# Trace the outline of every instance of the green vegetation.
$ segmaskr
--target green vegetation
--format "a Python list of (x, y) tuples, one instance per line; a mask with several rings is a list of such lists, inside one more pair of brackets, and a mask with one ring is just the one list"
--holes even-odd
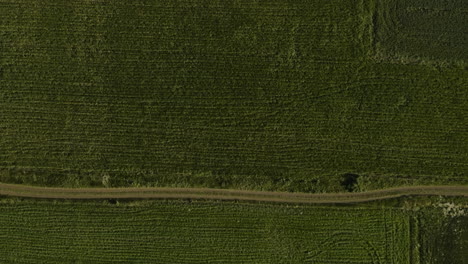
[(427, 208), (418, 213), (418, 221), (419, 229), (424, 231), (419, 234), (420, 247), (419, 245), (421, 263), (455, 264), (468, 264), (468, 208), (457, 206), (457, 204), (445, 202), (447, 203), (441, 203), (435, 208)]
[(378, 264), (395, 263), (403, 264), (410, 263), (410, 234), (408, 213), (400, 209), (369, 207), (331, 207), (237, 203), (226, 202), (180, 201), (151, 201), (129, 202), (116, 201), (102, 202), (79, 202), (2, 199), (0, 205), (0, 259), (6, 263), (215, 263), (342, 263), (345, 258), (348, 263), (374, 263)]
[[(50, 186), (80, 187), (91, 186), (118, 187), (140, 186), (205, 187), (307, 192), (358, 191), (405, 185), (468, 184), (468, 132), (465, 119), (468, 113), (467, 0), (268, 0), (80, 1), (10, 0), (0, 3), (0, 182)], [(58, 200), (0, 199), (0, 263), (331, 263), (468, 264), (468, 210), (465, 198), (418, 197), (344, 206), (330, 206), (179, 200), (132, 201), (112, 200), (82, 202)], [(4, 187), (5, 194), (14, 194), (14, 187)], [(35, 196), (50, 197), (52, 191)], [(35, 194), (33, 188), (21, 194)]]
[(466, 50), (468, 43), (466, 36), (466, 29), (468, 25), (468, 2), (463, 0), (432, 1), (424, 0), (376, 0), (378, 9), (376, 13), (375, 26), (377, 51), (380, 56), (400, 62), (413, 63), (417, 62), (422, 63), (432, 63), (449, 65), (453, 64), (466, 67), (466, 61), (468, 57)]
[(332, 206), (182, 200), (132, 200), (76, 201), (0, 198), (0, 259), (6, 263), (205, 263), (348, 263), (449, 264), (467, 264), (468, 228), (468, 203), (466, 198), (417, 197), (374, 202), (357, 205)]
[[(464, 121), (468, 108), (467, 91), (468, 71), (462, 67), (425, 64), (408, 64), (376, 59), (375, 48), (380, 35), (394, 36), (386, 31), (393, 29), (374, 22), (385, 19), (380, 13), (392, 14), (389, 3), (400, 4), (406, 1), (318, 0), (305, 1), (291, 0), (256, 1), (239, 0), (121, 1), (46, 1), (12, 0), (1, 4), (0, 15), (0, 181), (51, 186), (193, 186), (313, 192), (375, 189), (390, 186), (421, 184), (468, 184), (468, 163), (466, 151), (468, 136)], [(411, 0), (397, 11), (405, 29), (392, 39), (402, 39), (397, 46), (389, 37), (379, 48), (394, 46), (399, 52), (419, 56), (439, 54), (449, 59), (466, 59), (459, 55), (466, 45), (459, 37), (459, 27), (465, 25), (464, 1), (449, 1), (456, 9), (452, 12), (441, 12), (444, 23), (419, 39), (412, 39), (411, 26), (422, 21), (418, 31), (430, 27), (416, 0)], [(439, 41), (434, 37), (445, 26), (455, 26), (453, 33), (443, 33), (441, 41), (454, 39), (454, 48), (444, 52), (441, 45), (413, 46), (415, 42)], [(346, 174), (358, 175), (351, 187), (342, 176)], [(435, 0), (427, 0), (426, 8), (440, 8)], [(417, 17), (410, 14), (413, 5), (419, 9)], [(456, 15), (454, 20), (444, 18)]]

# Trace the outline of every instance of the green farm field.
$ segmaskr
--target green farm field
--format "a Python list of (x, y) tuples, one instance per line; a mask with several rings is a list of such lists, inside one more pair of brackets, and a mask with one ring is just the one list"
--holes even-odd
[(227, 202), (179, 201), (99, 202), (79, 202), (2, 199), (0, 203), (0, 258), (3, 263), (195, 263), (319, 263), (323, 264), (342, 263), (405, 264), (417, 257), (417, 251), (412, 250), (411, 241), (415, 239), (410, 232), (410, 214), (402, 209), (362, 207), (330, 207)]
[[(467, 126), (468, 98), (468, 72), (466, 66), (466, 1), (451, 1), (447, 12), (436, 1), (362, 0), (288, 0), (254, 1), (241, 0), (63, 1), (2, 0), (0, 6), (0, 181), (45, 186), (83, 187), (90, 186), (125, 187), (134, 186), (204, 187), (311, 192), (345, 191), (342, 175), (349, 173), (359, 177), (348, 190), (368, 190), (394, 186), (436, 184), (468, 184)], [(426, 11), (444, 22), (430, 31)], [(445, 26), (454, 30), (436, 37)], [(426, 43), (429, 39), (432, 44), (419, 47), (414, 43)]]
[(435, 64), (446, 66), (453, 65), (467, 68), (468, 53), (466, 49), (468, 41), (466, 29), (468, 25), (468, 2), (463, 0), (432, 1), (422, 0), (378, 0), (374, 2), (375, 50), (377, 58), (391, 60), (397, 63), (412, 63)]
[(466, 198), (409, 198), (353, 205), (315, 205), (189, 200), (120, 200), (110, 199), (90, 201), (24, 199), (1, 197), (0, 202), (0, 258), (2, 263), (220, 263), (309, 263), (332, 264), (342, 263), (363, 264), (464, 264), (468, 261), (466, 248), (468, 244), (468, 204)]
[(468, 2), (464, 0), (138, 0), (128, 1), (82, 0), (0, 0), (0, 263), (179, 263), (468, 264), (468, 206), (466, 189), (468, 185), (468, 39)]

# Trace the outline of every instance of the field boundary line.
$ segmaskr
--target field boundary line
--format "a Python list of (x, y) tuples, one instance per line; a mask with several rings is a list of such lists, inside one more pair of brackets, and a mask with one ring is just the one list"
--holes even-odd
[(73, 199), (77, 200), (96, 199), (196, 199), (219, 200), (263, 201), (270, 202), (326, 204), (341, 203), (353, 203), (366, 202), (410, 196), (451, 196), (468, 197), (468, 186), (451, 186), (447, 185), (439, 186), (416, 186), (391, 188), (364, 192), (348, 193), (321, 193), (317, 194), (305, 193), (297, 193), (224, 189), (196, 188), (168, 188), (162, 187), (120, 188), (65, 188), (41, 187), (0, 183), (0, 195), (5, 196), (52, 199)]

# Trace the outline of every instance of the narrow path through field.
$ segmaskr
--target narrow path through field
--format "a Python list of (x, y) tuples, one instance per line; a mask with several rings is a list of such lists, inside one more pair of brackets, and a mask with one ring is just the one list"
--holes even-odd
[(334, 193), (318, 194), (296, 193), (256, 191), (221, 189), (197, 188), (61, 188), (39, 187), (0, 183), (0, 195), (21, 197), (38, 198), (63, 199), (146, 199), (150, 198), (171, 199), (203, 199), (226, 200), (261, 201), (276, 202), (299, 203), (353, 203), (395, 198), (405, 196), (457, 196), (468, 197), (468, 186), (418, 186), (391, 188), (366, 192), (354, 193)]

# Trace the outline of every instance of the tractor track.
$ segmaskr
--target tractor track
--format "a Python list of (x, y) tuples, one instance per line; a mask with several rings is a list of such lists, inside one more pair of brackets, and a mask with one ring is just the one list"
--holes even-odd
[(0, 195), (5, 196), (50, 199), (72, 199), (76, 200), (97, 199), (188, 199), (221, 200), (256, 201), (271, 202), (296, 203), (324, 204), (353, 203), (366, 202), (410, 196), (451, 196), (468, 197), (468, 186), (421, 186), (401, 187), (384, 189), (365, 192), (349, 193), (322, 193), (318, 194), (258, 191), (223, 189), (197, 188), (166, 188), (162, 187), (122, 188), (64, 188), (42, 187), (20, 185), (0, 183)]

